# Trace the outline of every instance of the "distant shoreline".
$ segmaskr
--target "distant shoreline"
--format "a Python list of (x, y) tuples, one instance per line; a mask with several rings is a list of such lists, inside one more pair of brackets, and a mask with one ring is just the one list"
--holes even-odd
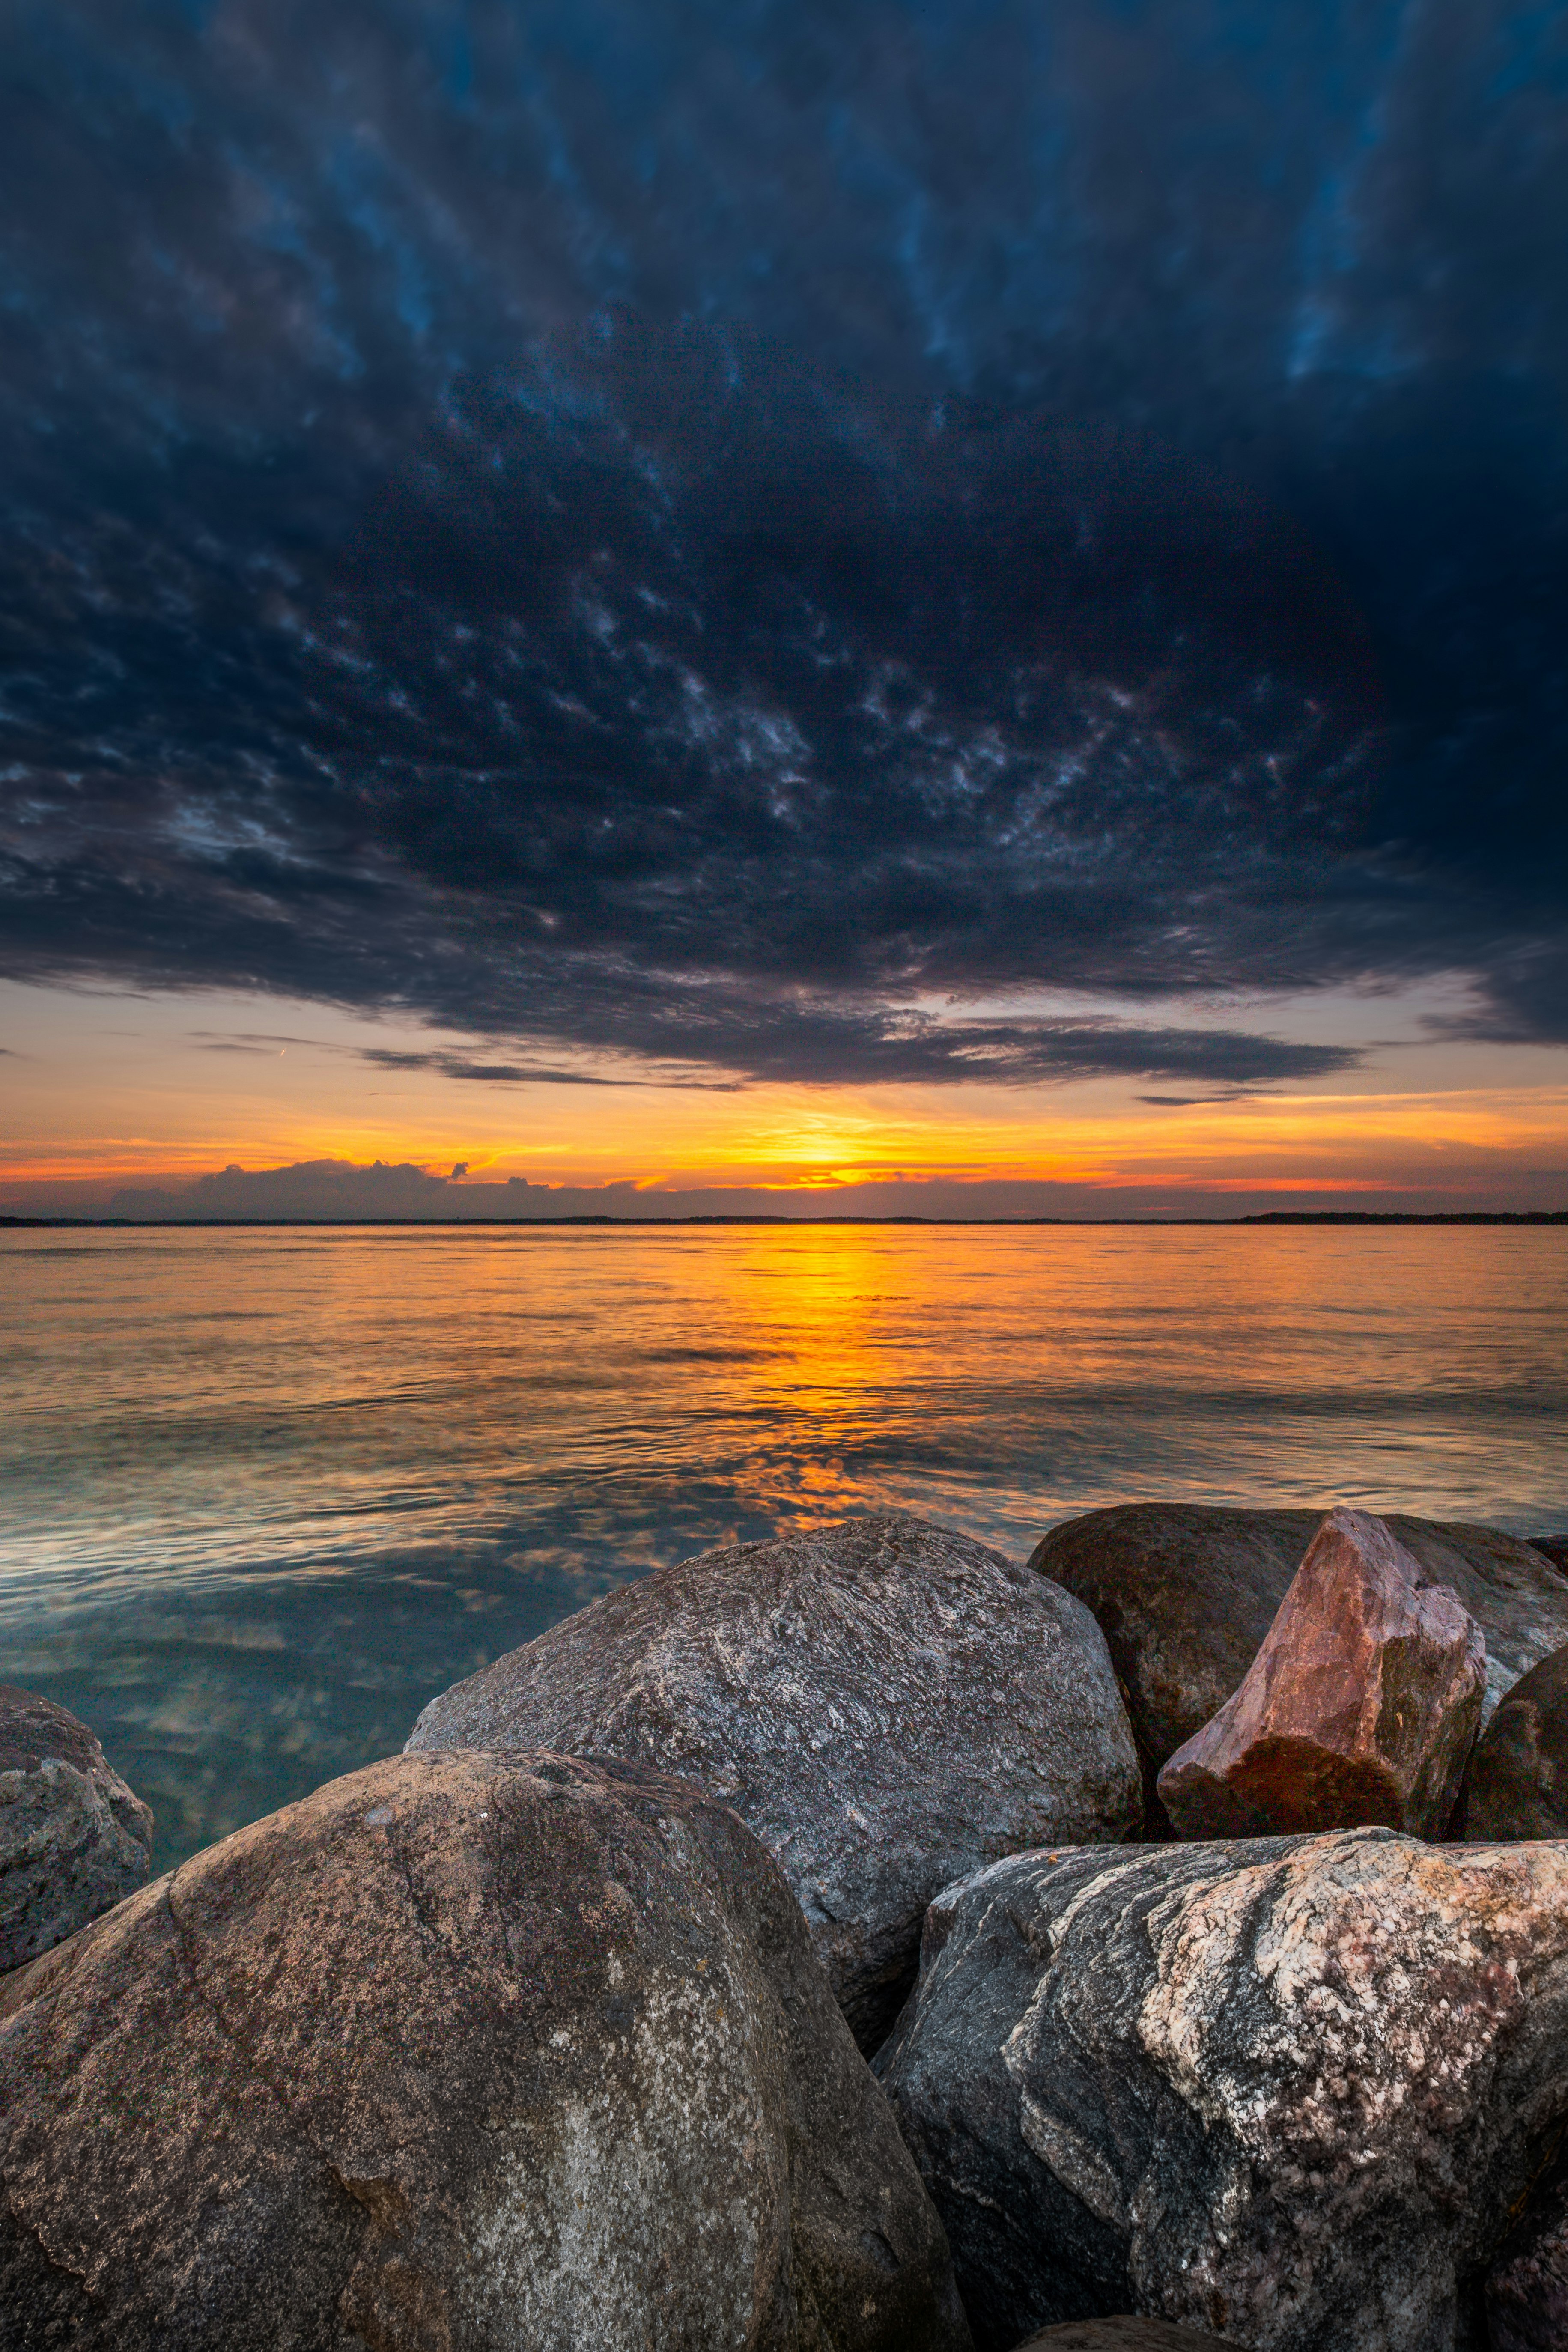
[(144, 1218), (0, 1215), (0, 1229), (146, 1230), (211, 1229), (506, 1229), (552, 1227), (812, 1227), (845, 1225), (880, 1227), (1060, 1227), (1220, 1228), (1286, 1226), (1509, 1226), (1568, 1228), (1568, 1209), (1552, 1212), (1443, 1212), (1439, 1213), (1278, 1211), (1237, 1216), (976, 1217), (839, 1215), (803, 1216), (761, 1213), (628, 1216), (584, 1213), (525, 1216), (294, 1216)]

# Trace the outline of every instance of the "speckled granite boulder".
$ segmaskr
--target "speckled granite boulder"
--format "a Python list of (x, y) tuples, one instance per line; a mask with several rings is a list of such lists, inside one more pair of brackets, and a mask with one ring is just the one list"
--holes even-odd
[[(1323, 1515), (1310, 1510), (1247, 1510), (1142, 1503), (1095, 1512), (1052, 1528), (1037, 1548), (1028, 1565), (1066, 1587), (1091, 1609), (1106, 1635), (1145, 1764), (1152, 1821), (1163, 1823), (1153, 1784), (1161, 1766), (1221, 1709), (1251, 1666)], [(1512, 1684), (1568, 1641), (1568, 1576), (1527, 1543), (1488, 1528), (1389, 1514), (1384, 1524), (1418, 1562), (1426, 1581), (1449, 1588), (1481, 1628), (1487, 1645), (1486, 1718)]]
[(1132, 2308), (1274, 2352), (1481, 2352), (1480, 2283), (1568, 2113), (1568, 1845), (1433, 1846), (1374, 1828), (1318, 1837), (1014, 1856), (943, 1895), (929, 1916), (918, 1990), (878, 2065), (949, 2231), (962, 2291), (982, 2352), (1004, 2352), (1041, 2324)]
[(876, 2049), (912, 1981), (924, 1907), (943, 1884), (999, 1855), (1050, 1841), (1116, 1841), (1137, 1832), (1142, 1813), (1137, 1758), (1103, 1638), (1082, 1603), (978, 1543), (910, 1517), (867, 1517), (780, 1541), (713, 1550), (620, 1589), (434, 1700), (422, 1713), (408, 1748), (526, 1745), (620, 1757), (695, 1779), (739, 1811), (781, 1862), (843, 2009), (864, 2050)]
[(51, 1948), (144, 1884), (150, 1869), (153, 1822), (151, 1811), (109, 1765), (98, 1738), (68, 1711), (52, 1702), (13, 1686), (0, 1685), (0, 1973), (14, 1969)]
[(0, 1993), (0, 2310), (6, 2352), (645, 2352), (646, 2346), (769, 2352), (963, 2352), (969, 2342), (941, 2228), (886, 2105), (836, 2010), (782, 1874), (736, 1817), (689, 1788), (559, 1759), (456, 1754), (395, 1759), (343, 1779), (212, 1848), (23, 1972)]
[(1379, 1823), (1432, 1840), (1447, 1830), (1479, 1722), (1486, 1672), (1484, 1638), (1452, 1591), (1423, 1582), (1419, 1566), (1379, 1518), (1342, 1509), (1325, 1517), (1248, 1673), (1225, 1706), (1160, 1770), (1157, 1790), (1178, 1836), (1190, 1839), (1312, 1832)]
[(1568, 1837), (1568, 1650), (1567, 1646), (1521, 1679), (1504, 1697), (1468, 1760), (1453, 1834), (1478, 1840)]

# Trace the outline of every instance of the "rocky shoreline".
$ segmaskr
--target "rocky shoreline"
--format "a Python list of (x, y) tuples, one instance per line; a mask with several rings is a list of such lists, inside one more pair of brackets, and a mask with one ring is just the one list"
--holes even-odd
[(30, 1694), (0, 1689), (0, 2273), (5, 2352), (558, 2352), (754, 2347), (754, 2352), (1193, 2352), (1213, 2338), (1263, 2352), (1563, 2352), (1568, 2337), (1568, 1586), (1562, 1541), (1406, 1518), (1135, 1505), (1051, 1530), (1026, 1565), (918, 1519), (884, 1517), (703, 1555), (620, 1589), (429, 1703), (401, 1755), (345, 1776), (147, 1885), (152, 1821), (84, 1726)]

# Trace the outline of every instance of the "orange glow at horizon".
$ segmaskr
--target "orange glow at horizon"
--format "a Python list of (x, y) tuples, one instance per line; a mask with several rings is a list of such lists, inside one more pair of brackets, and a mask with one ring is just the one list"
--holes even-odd
[(0, 1193), (26, 1184), (177, 1185), (236, 1163), (251, 1171), (315, 1160), (413, 1164), (442, 1176), (464, 1164), (471, 1182), (525, 1176), (532, 1185), (632, 1185), (641, 1192), (745, 1187), (829, 1200), (844, 1184), (1005, 1181), (1153, 1191), (1377, 1192), (1417, 1187), (1457, 1198), (1498, 1176), (1555, 1185), (1568, 1202), (1568, 1058), (1560, 1052), (1449, 1043), (1376, 1048), (1362, 1070), (1277, 1090), (1148, 1101), (1132, 1079), (1079, 1080), (1048, 1087), (668, 1087), (624, 1082), (563, 1086), (457, 1080), (436, 1067), (387, 1067), (374, 1054), (429, 1039), (315, 1007), (225, 1000), (122, 1000), (12, 988), (0, 1078), (6, 1113), (0, 1146)]

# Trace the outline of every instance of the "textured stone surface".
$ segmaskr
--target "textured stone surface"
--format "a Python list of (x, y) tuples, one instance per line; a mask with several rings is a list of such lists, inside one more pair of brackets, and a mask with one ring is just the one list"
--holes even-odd
[(1477, 1839), (1568, 1837), (1568, 1648), (1563, 1648), (1524, 1677), (1504, 1697), (1473, 1751), (1467, 1769), (1453, 1834)]
[(1017, 2352), (1204, 2352), (1204, 2347), (1217, 2346), (1222, 2340), (1204, 2332), (1175, 2327), (1163, 2321), (1132, 2315), (1120, 2315), (1096, 2320), (1070, 2322), (1048, 2328), (1029, 2338)]
[(51, 1948), (145, 1883), (150, 1872), (153, 1813), (109, 1764), (96, 1737), (68, 1711), (38, 1696), (0, 1685), (0, 1973), (14, 1969)]
[[(1061, 1583), (1090, 1607), (1107, 1636), (1145, 1764), (1151, 1799), (1158, 1769), (1215, 1715), (1240, 1684), (1268, 1632), (1322, 1516), (1320, 1512), (1242, 1510), (1145, 1503), (1096, 1512), (1053, 1528), (1031, 1555), (1030, 1567)], [(1391, 1515), (1384, 1523), (1416, 1559), (1427, 1581), (1450, 1587), (1483, 1630), (1488, 1654), (1487, 1717), (1510, 1685), (1568, 1641), (1568, 1578), (1530, 1546), (1492, 1528)]]
[(836, 2010), (782, 1874), (736, 1817), (688, 1787), (556, 1759), (455, 1754), (395, 1759), (339, 1780), (195, 1858), (11, 1980), (0, 1996), (0, 2307), (5, 2352), (714, 2352), (742, 2345), (758, 2352), (961, 2352), (968, 2339), (939, 2224), (887, 2107)]
[(780, 1541), (714, 1550), (619, 1590), (445, 1694), (425, 1709), (408, 1747), (531, 1746), (617, 1756), (696, 1779), (740, 1812), (782, 1863), (841, 2004), (865, 2050), (878, 2046), (912, 1980), (924, 1906), (942, 1885), (997, 1855), (1056, 1840), (1082, 1843), (1135, 1833), (1142, 1815), (1137, 1759), (1103, 1639), (1083, 1605), (984, 1546), (912, 1518), (868, 1517)]
[(1568, 2165), (1560, 2164), (1531, 2200), (1526, 2215), (1500, 2249), (1487, 2281), (1485, 2296), (1489, 2352), (1562, 2352), (1568, 2344)]
[(1554, 1536), (1533, 1536), (1528, 1539), (1531, 1547), (1540, 1552), (1560, 1570), (1568, 1571), (1568, 1534), (1558, 1534)]
[(1247, 1675), (1226, 1706), (1164, 1765), (1157, 1790), (1178, 1836), (1192, 1839), (1316, 1831), (1377, 1823), (1430, 1839), (1441, 1836), (1448, 1825), (1479, 1721), (1485, 1685), (1485, 1644), (1479, 1629), (1451, 1591), (1422, 1583), (1420, 1567), (1378, 1518), (1343, 1509), (1324, 1518)]
[(1258, 2352), (1480, 2352), (1480, 2282), (1568, 2113), (1568, 1846), (1436, 1847), (1373, 1828), (1320, 1837), (1015, 1856), (942, 1895), (929, 1916), (918, 1991), (878, 2064), (945, 2221), (978, 2345), (1003, 2352), (1040, 2324), (1133, 2308), (1233, 2338)]

